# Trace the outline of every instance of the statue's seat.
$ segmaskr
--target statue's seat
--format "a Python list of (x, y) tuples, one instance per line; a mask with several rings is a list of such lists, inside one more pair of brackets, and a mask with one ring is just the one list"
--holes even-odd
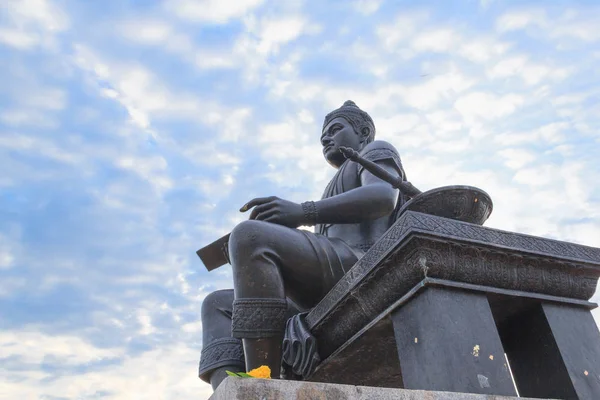
[[(318, 343), (318, 351), (322, 362), (307, 380), (373, 386), (420, 388), (429, 384), (410, 375), (417, 370), (426, 375), (423, 365), (414, 365), (412, 346), (429, 346), (436, 351), (440, 361), (446, 363), (444, 371), (469, 369), (462, 365), (453, 365), (464, 355), (448, 358), (453, 349), (439, 339), (428, 338), (430, 334), (441, 335), (463, 324), (457, 331), (474, 332), (481, 328), (484, 335), (491, 335), (488, 339), (482, 338), (469, 345), (474, 354), (486, 340), (491, 340), (484, 352), (492, 346), (500, 345), (496, 359), (502, 366), (504, 353), (512, 354), (508, 337), (512, 321), (542, 306), (550, 325), (549, 307), (558, 304), (587, 312), (578, 323), (595, 326), (588, 310), (596, 306), (588, 301), (594, 293), (600, 272), (600, 249), (564, 242), (497, 230), (470, 223), (407, 210), (367, 253), (353, 267), (306, 317), (305, 321)], [(453, 300), (466, 294), (474, 298), (453, 304)], [(489, 375), (477, 374), (483, 389)], [(425, 293), (441, 293), (438, 299), (428, 299)], [(459, 345), (465, 333), (452, 338)], [(445, 321), (445, 306), (452, 315)], [(470, 311), (481, 314), (470, 319)], [(494, 355), (485, 353), (493, 360)]]

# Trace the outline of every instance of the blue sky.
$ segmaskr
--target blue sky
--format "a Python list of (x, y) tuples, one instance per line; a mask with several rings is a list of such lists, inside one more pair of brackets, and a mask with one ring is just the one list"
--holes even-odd
[(207, 398), (211, 389), (196, 378), (202, 328), (198, 315), (203, 298), (214, 289), (232, 287), (229, 266), (207, 274), (194, 252), (246, 218), (237, 209), (253, 196), (274, 195), (295, 201), (317, 200), (334, 171), (322, 158), (318, 140), (324, 115), (350, 98), (374, 117), (379, 137), (398, 147), (409, 179), (422, 190), (450, 184), (470, 184), (488, 191), (496, 205), (488, 226), (600, 247), (600, 68), (600, 8), (595, 1), (405, 1), (129, 0), (125, 1), (3, 0), (0, 6), (0, 358), (1, 399), (164, 399)]

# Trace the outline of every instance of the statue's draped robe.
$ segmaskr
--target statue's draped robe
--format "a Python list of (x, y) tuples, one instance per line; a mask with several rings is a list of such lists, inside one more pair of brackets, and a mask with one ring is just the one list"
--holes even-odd
[[(329, 231), (332, 224), (322, 224), (316, 225), (314, 234), (303, 231), (318, 255), (323, 274), (323, 297), (348, 270), (374, 243), (395, 221), (397, 212), (407, 199), (400, 193), (395, 210), (391, 215), (372, 221), (365, 222), (361, 224), (346, 224), (354, 226), (348, 229), (355, 229), (365, 233), (359, 240), (350, 240), (331, 235)], [(361, 186), (360, 176), (364, 169), (361, 165), (347, 159), (338, 170), (326, 187), (322, 196), (323, 199), (338, 195)], [(397, 151), (391, 144), (381, 141), (376, 141), (366, 146), (360, 153), (363, 158), (376, 163), (384, 161), (393, 165), (402, 179), (407, 180)]]
[[(405, 196), (400, 193), (395, 210), (391, 215), (349, 227), (347, 241), (329, 234), (331, 224), (316, 225), (314, 234), (305, 231), (305, 235), (312, 245), (318, 255), (323, 275), (322, 296), (326, 295), (337, 282), (389, 227), (396, 219), (396, 215), (406, 200)], [(304, 321), (307, 311), (293, 316), (288, 321), (283, 342), (282, 365), (285, 379), (301, 379), (309, 377), (321, 361), (317, 349), (318, 345)], [(356, 163), (347, 160), (339, 169), (327, 186), (323, 194), (323, 199), (338, 195), (361, 186), (360, 176), (363, 171), (363, 167)], [(373, 162), (380, 162), (384, 161), (389, 165), (393, 165), (400, 178), (406, 180), (399, 156), (395, 149), (389, 143), (378, 141), (367, 146), (361, 153), (362, 157)], [(365, 235), (355, 235), (360, 231)]]

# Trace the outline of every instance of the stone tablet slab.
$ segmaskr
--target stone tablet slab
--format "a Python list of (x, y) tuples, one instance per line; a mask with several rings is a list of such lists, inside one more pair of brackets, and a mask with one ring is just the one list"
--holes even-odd
[[(491, 400), (516, 400), (516, 397), (497, 396), (444, 392), (384, 388), (333, 384), (280, 380), (239, 378), (227, 377), (208, 400), (253, 400), (257, 399), (274, 400), (366, 400), (374, 399), (385, 400)], [(528, 400), (522, 397), (519, 399)]]

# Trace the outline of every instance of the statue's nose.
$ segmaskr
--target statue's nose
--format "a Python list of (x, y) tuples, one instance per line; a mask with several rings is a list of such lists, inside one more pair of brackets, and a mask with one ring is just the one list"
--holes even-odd
[(329, 145), (333, 144), (333, 140), (329, 137), (326, 136), (321, 139), (322, 146), (325, 147)]

